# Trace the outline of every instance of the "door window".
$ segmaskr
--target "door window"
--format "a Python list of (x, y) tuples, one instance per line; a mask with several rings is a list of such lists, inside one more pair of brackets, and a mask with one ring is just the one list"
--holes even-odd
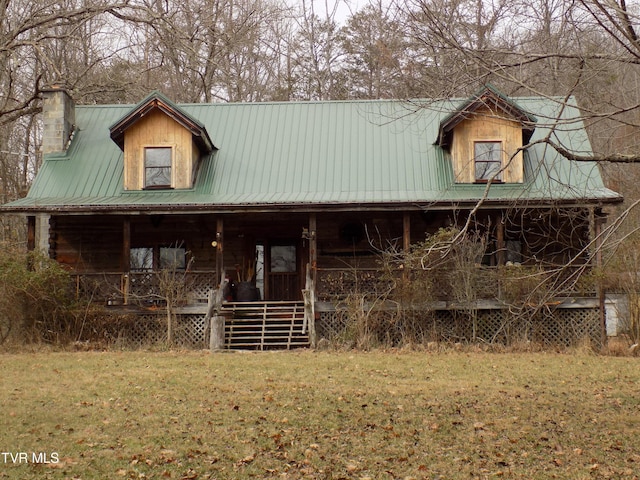
[(296, 245), (271, 245), (271, 256), (270, 271), (273, 273), (292, 273), (297, 271), (296, 252)]

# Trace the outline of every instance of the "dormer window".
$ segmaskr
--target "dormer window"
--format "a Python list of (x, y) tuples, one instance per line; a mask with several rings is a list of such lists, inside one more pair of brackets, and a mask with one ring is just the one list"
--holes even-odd
[(213, 144), (203, 124), (158, 92), (154, 92), (131, 110), (117, 122), (110, 127), (110, 136), (124, 153), (123, 189), (127, 191), (169, 189), (190, 189), (195, 187), (197, 173), (201, 164), (216, 148)]
[(173, 149), (170, 147), (144, 147), (144, 188), (149, 189), (154, 189), (171, 188), (172, 158), (172, 153)]
[(487, 181), (497, 182), (502, 180), (502, 141), (475, 141), (474, 147), (475, 181), (479, 183), (489, 182)]
[(449, 153), (453, 168), (454, 180), (457, 184), (484, 183), (521, 183), (525, 182), (523, 148), (532, 137), (535, 127), (536, 119), (491, 86), (487, 86), (480, 92), (461, 104), (457, 108), (441, 121), (436, 144)]

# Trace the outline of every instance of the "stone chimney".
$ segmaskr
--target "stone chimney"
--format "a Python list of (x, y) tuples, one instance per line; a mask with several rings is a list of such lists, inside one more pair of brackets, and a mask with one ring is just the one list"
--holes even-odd
[(42, 90), (43, 102), (42, 110), (43, 118), (43, 127), (42, 150), (42, 154), (57, 153), (64, 153), (67, 149), (75, 127), (75, 105), (73, 100), (65, 88), (59, 84), (55, 84)]

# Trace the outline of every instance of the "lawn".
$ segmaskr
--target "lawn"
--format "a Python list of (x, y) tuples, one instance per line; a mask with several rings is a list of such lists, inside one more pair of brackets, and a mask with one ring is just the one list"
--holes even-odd
[(640, 476), (640, 362), (639, 358), (547, 353), (495, 354), (476, 352), (313, 352), (221, 353), (177, 352), (102, 352), (1, 354), (0, 478), (65, 478), (74, 479), (117, 478), (198, 479), (216, 478), (403, 479), (513, 478), (526, 479), (632, 479)]

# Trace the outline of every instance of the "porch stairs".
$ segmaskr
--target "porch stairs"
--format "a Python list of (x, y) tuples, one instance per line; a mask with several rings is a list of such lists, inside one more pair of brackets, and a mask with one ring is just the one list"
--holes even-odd
[(225, 349), (248, 350), (286, 349), (309, 347), (310, 343), (308, 330), (304, 323), (304, 301), (262, 301), (260, 302), (226, 302), (222, 304), (220, 312), (225, 318)]

